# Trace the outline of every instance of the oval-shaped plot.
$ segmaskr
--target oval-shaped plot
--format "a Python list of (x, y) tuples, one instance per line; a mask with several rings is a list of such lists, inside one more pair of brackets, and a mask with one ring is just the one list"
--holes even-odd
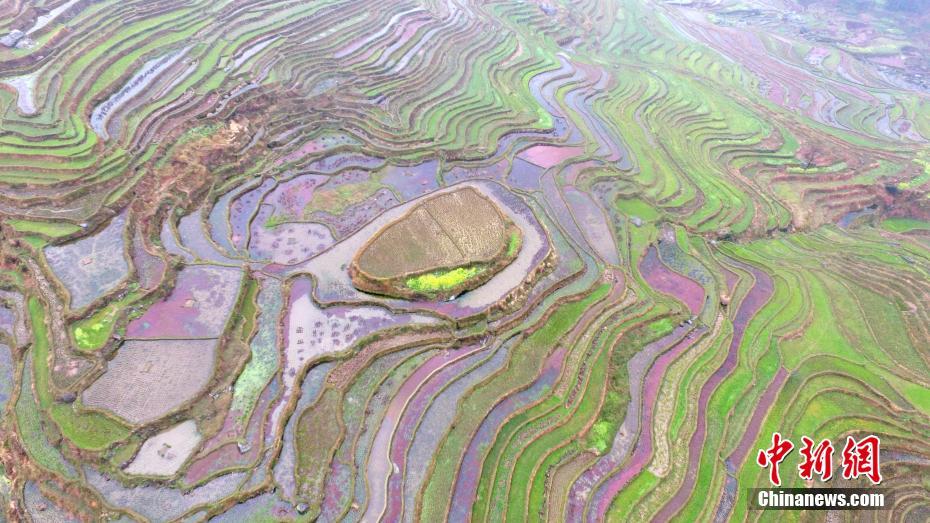
[(379, 230), (358, 252), (352, 262), (350, 273), (354, 285), (363, 291), (410, 299), (445, 299), (483, 284), (517, 257), (522, 237), (519, 228), (489, 199), (472, 187), (465, 187), (432, 197), (417, 205), (402, 217)]

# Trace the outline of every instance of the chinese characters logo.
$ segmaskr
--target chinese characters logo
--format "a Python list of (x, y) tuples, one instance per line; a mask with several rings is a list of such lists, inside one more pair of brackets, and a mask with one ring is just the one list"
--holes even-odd
[[(871, 435), (858, 440), (848, 436), (841, 453), (842, 477), (846, 479), (855, 479), (864, 475), (874, 484), (879, 484), (882, 480), (879, 454), (880, 440), (877, 436)], [(798, 465), (799, 476), (803, 479), (812, 480), (816, 474), (823, 481), (829, 481), (833, 476), (833, 466), (834, 446), (829, 440), (825, 439), (816, 444), (810, 437), (802, 436), (802, 445), (799, 451), (804, 460)], [(759, 450), (756, 461), (760, 467), (769, 468), (770, 482), (776, 486), (782, 486), (779, 466), (795, 447), (794, 443), (775, 432), (772, 436), (771, 446)]]

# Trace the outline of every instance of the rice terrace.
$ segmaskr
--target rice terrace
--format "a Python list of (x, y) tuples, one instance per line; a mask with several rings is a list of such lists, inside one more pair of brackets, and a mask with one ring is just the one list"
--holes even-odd
[[(930, 4), (925, 0), (120, 0), (7, 0), (0, 7), (0, 522), (273, 522), (930, 521)], [(815, 507), (805, 500), (830, 492), (844, 499)]]

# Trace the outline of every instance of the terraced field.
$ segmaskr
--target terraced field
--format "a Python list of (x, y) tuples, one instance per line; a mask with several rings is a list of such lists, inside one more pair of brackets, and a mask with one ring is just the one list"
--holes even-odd
[[(930, 12), (918, 2), (577, 0), (203, 1), (38, 0), (0, 4), (0, 517), (10, 521), (427, 521), (930, 521), (930, 30)], [(769, 486), (769, 471), (756, 462), (776, 431), (800, 445), (801, 436), (834, 442), (836, 471), (846, 437), (880, 436), (882, 487), (895, 496), (888, 511), (769, 512), (750, 510), (747, 488)], [(781, 465), (784, 487), (874, 487), (868, 479), (802, 480), (797, 449)]]
[(465, 187), (429, 198), (413, 207), (407, 214), (375, 233), (356, 255), (349, 270), (355, 286), (363, 291), (391, 295), (403, 298), (450, 299), (465, 291), (475, 289), (516, 258), (522, 242), (522, 234), (494, 203), (471, 187)]

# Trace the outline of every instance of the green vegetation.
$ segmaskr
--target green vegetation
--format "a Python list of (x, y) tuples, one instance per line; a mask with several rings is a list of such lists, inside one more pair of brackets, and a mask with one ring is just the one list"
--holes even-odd
[(258, 295), (260, 288), (258, 281), (253, 279), (247, 279), (244, 293), (241, 299), (242, 306), (238, 316), (241, 320), (241, 332), (243, 340), (247, 342), (252, 335), (255, 328), (256, 321), (258, 314)]
[(631, 217), (637, 217), (646, 221), (653, 221), (660, 217), (660, 212), (656, 208), (641, 200), (637, 199), (626, 199), (622, 198), (617, 200), (616, 206), (619, 211)]
[(86, 450), (101, 450), (114, 443), (122, 440), (129, 436), (129, 429), (122, 424), (104, 415), (92, 412), (80, 412), (74, 408), (74, 404), (64, 404), (55, 402), (51, 395), (49, 380), (49, 345), (48, 330), (45, 320), (45, 311), (40, 301), (33, 296), (28, 302), (29, 311), (34, 334), (33, 353), (36, 391), (38, 396), (38, 411), (47, 413), (60, 430), (63, 436), (80, 448)]
[(82, 350), (93, 350), (101, 348), (109, 337), (112, 331), (114, 318), (114, 314), (110, 313), (97, 318), (93, 317), (87, 320), (83, 320), (80, 324), (73, 327), (73, 334), (78, 348)]
[(329, 463), (342, 435), (342, 426), (338, 421), (341, 417), (341, 397), (334, 389), (327, 389), (315, 404), (300, 415), (296, 436), (297, 458), (296, 470), (299, 481), (297, 488), (301, 498), (310, 501), (311, 509), (310, 520), (319, 514), (324, 492), (324, 482), (327, 470), (318, 463)]
[(71, 330), (78, 349), (90, 351), (100, 349), (112, 335), (115, 322), (119, 314), (130, 304), (136, 301), (142, 295), (137, 292), (130, 292), (120, 300), (112, 302), (94, 314), (71, 325)]
[(48, 240), (42, 237), (32, 235), (21, 238), (36, 252), (41, 252), (44, 247), (48, 244)]
[(46, 314), (42, 304), (36, 297), (31, 297), (28, 301), (28, 308), (34, 340), (33, 347), (33, 355), (35, 366), (35, 386), (41, 408), (46, 408), (51, 404), (52, 400), (49, 385), (49, 348), (48, 327), (46, 323)]
[(40, 234), (51, 238), (55, 238), (75, 233), (81, 231), (81, 228), (76, 225), (65, 222), (46, 222), (22, 220), (8, 220), (7, 223), (19, 232)]
[(244, 426), (250, 418), (253, 409), (261, 393), (274, 375), (278, 364), (279, 350), (276, 344), (277, 326), (284, 308), (285, 296), (285, 288), (278, 279), (265, 280), (260, 287), (256, 281), (249, 279), (247, 282), (241, 302), (241, 308), (238, 316), (242, 322), (241, 338), (245, 342), (251, 336), (250, 349), (251, 355), (249, 361), (234, 382), (232, 408), (239, 413), (238, 419), (240, 424)]
[(882, 228), (892, 232), (903, 233), (915, 230), (930, 230), (930, 223), (920, 220), (905, 218), (887, 218), (881, 222)]
[(513, 256), (519, 251), (521, 244), (522, 240), (520, 234), (516, 232), (511, 234), (508, 242), (507, 253), (508, 258)]
[(608, 450), (625, 415), (630, 399), (629, 392), (627, 362), (639, 350), (650, 343), (671, 333), (675, 324), (684, 318), (663, 316), (668, 313), (666, 307), (659, 305), (648, 311), (645, 324), (635, 325), (622, 335), (611, 351), (605, 398), (597, 419), (588, 438), (587, 445), (603, 453)]
[(450, 270), (436, 271), (416, 276), (406, 280), (406, 285), (415, 291), (429, 294), (454, 289), (466, 283), (467, 281), (484, 272), (485, 268), (478, 266), (472, 266), (470, 267), (460, 267)]
[(91, 412), (78, 412), (74, 405), (54, 404), (50, 410), (50, 415), (59, 427), (63, 435), (81, 449), (90, 450), (102, 450), (115, 443), (123, 440), (131, 434), (129, 428), (119, 422), (102, 414)]
[[(447, 500), (455, 476), (454, 469), (458, 464), (457, 460), (444, 458), (445, 454), (458, 454), (484, 415), (484, 410), (478, 406), (496, 402), (500, 395), (500, 390), (512, 391), (529, 384), (539, 372), (544, 360), (543, 355), (548, 354), (579, 319), (586, 310), (606, 296), (610, 288), (606, 283), (593, 289), (579, 300), (564, 304), (555, 309), (544, 323), (512, 350), (510, 364), (505, 372), (500, 373), (469, 392), (460, 405), (457, 414), (458, 421), (437, 451), (432, 481), (426, 486), (425, 495), (437, 495), (440, 491), (446, 494), (438, 498)], [(432, 511), (440, 511), (446, 508), (437, 504), (424, 506), (424, 517), (430, 521)]]
[[(30, 457), (45, 469), (67, 476), (73, 476), (71, 469), (56, 448), (50, 444), (42, 427), (41, 415), (42, 411), (41, 407), (35, 400), (31, 389), (32, 382), (31, 373), (25, 372), (23, 377), (20, 395), (15, 407), (17, 426), (21, 441)], [(27, 358), (26, 362), (31, 364), (31, 358)]]

